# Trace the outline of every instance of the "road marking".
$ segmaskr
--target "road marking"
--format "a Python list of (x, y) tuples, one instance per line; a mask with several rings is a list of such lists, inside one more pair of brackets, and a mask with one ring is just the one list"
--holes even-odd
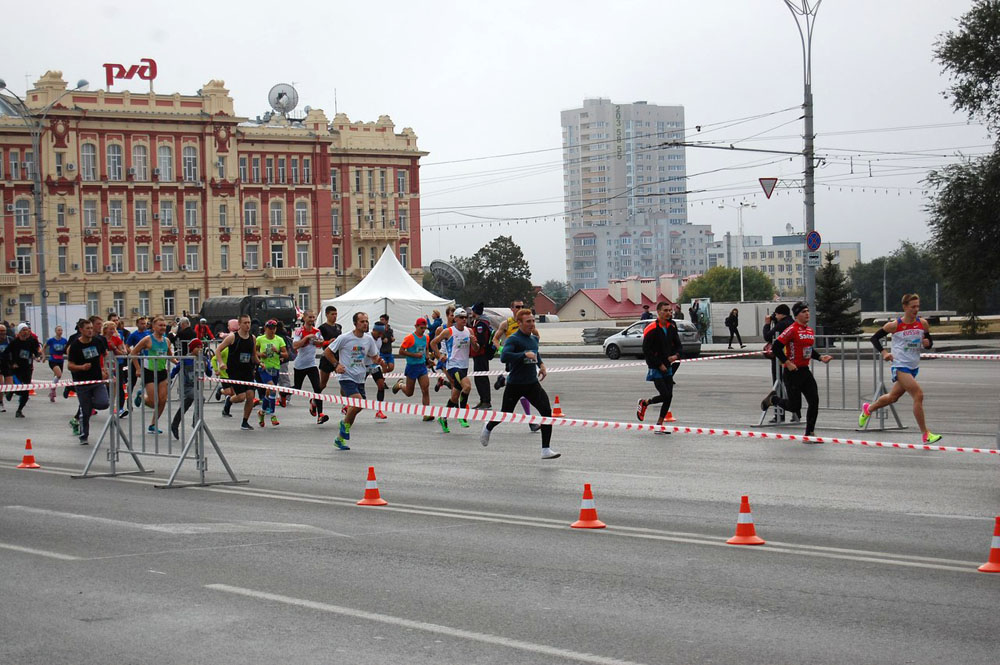
[(13, 551), (45, 557), (59, 560), (70, 561), (80, 560), (80, 557), (68, 555), (46, 550), (42, 550), (4, 543), (0, 543), (0, 549), (5, 549)]
[(979, 520), (988, 521), (992, 521), (994, 517), (984, 516), (958, 515), (950, 514), (919, 513), (904, 513), (908, 516), (928, 517), (966, 520), (981, 521)]
[(523, 641), (486, 633), (482, 633), (362, 610), (222, 584), (209, 584), (204, 587), (216, 591), (239, 595), (259, 600), (267, 600), (297, 607), (390, 625), (412, 630), (420, 630), (458, 639), (464, 639), (532, 653), (563, 658), (577, 662), (598, 665), (640, 665), (635, 662)]

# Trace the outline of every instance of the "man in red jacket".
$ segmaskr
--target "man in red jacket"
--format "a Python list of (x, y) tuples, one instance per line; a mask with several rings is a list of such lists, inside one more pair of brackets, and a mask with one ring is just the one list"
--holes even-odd
[(198, 324), (194, 328), (194, 332), (195, 338), (205, 341), (210, 341), (213, 339), (213, 335), (206, 319), (205, 318), (201, 318)]
[[(680, 357), (682, 346), (678, 331), (671, 319), (672, 305), (665, 301), (657, 303), (657, 319), (645, 327), (643, 341), (643, 354), (648, 367), (646, 380), (653, 382), (659, 394), (649, 399), (639, 399), (637, 407), (637, 419), (643, 421), (647, 406), (658, 403), (661, 405), (657, 425), (662, 425), (670, 407), (674, 382), (673, 375)], [(669, 430), (656, 430), (656, 434), (669, 434)]]

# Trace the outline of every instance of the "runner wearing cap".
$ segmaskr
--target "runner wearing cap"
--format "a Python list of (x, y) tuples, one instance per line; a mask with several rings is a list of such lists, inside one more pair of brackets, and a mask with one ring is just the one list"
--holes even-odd
[[(363, 312), (356, 312), (353, 316), (354, 330), (340, 336), (323, 351), (330, 362), (336, 361), (335, 371), (338, 375), (342, 393), (350, 398), (366, 399), (364, 383), (370, 361), (380, 365), (385, 363), (380, 357), (378, 344), (368, 332), (368, 315)], [(339, 450), (351, 450), (347, 444), (350, 439), (350, 431), (356, 417), (363, 407), (349, 406), (345, 418), (340, 424), (339, 434), (333, 443)]]
[[(284, 339), (276, 335), (277, 321), (271, 318), (265, 324), (265, 334), (256, 338), (255, 344), (260, 362), (258, 373), (261, 383), (276, 385), (279, 377), (281, 362), (288, 358), (288, 351)], [(280, 424), (275, 413), (276, 391), (267, 390), (261, 404), (261, 408), (258, 413), (258, 421), (261, 428), (265, 427), (265, 416), (269, 414), (272, 427)]]
[[(401, 390), (408, 398), (414, 394), (415, 385), (419, 384), (422, 393), (421, 398), (422, 403), (425, 407), (430, 405), (428, 366), (433, 364), (433, 360), (428, 355), (429, 337), (427, 333), (428, 324), (426, 319), (422, 317), (416, 320), (414, 332), (405, 337), (399, 349), (400, 355), (404, 356), (406, 363), (404, 373), (405, 379), (399, 379), (392, 387), (393, 394), (397, 394)], [(422, 421), (427, 422), (434, 420), (433, 416), (425, 415)]]
[[(478, 344), (470, 329), (465, 326), (468, 318), (467, 312), (463, 308), (459, 308), (454, 312), (455, 320), (454, 325), (443, 329), (431, 342), (431, 349), (436, 354), (442, 341), (451, 340), (451, 346), (448, 352), (446, 367), (446, 372), (451, 379), (452, 387), (451, 396), (446, 406), (451, 407), (467, 408), (468, 398), (471, 391), (471, 381), (468, 375), (470, 352), (478, 349)], [(438, 421), (444, 433), (449, 433), (447, 418), (439, 417)], [(468, 423), (465, 419), (457, 418), (461, 427), (469, 427)]]
[[(303, 326), (295, 331), (292, 338), (292, 346), (298, 352), (293, 362), (294, 388), (301, 389), (307, 377), (314, 392), (318, 393), (322, 392), (320, 376), (317, 364), (316, 349), (323, 347), (324, 341), (319, 329), (314, 327), (316, 316), (312, 311), (306, 311), (303, 315)], [(310, 399), (310, 415), (317, 417), (317, 424), (323, 424), (329, 420), (329, 416), (323, 413), (323, 400)]]
[[(42, 359), (41, 346), (38, 339), (32, 332), (26, 323), (19, 323), (16, 328), (16, 333), (7, 345), (6, 352), (9, 368), (15, 383), (26, 385), (31, 383), (33, 372), (33, 361)], [(29, 400), (29, 390), (23, 390), (16, 393), (19, 399), (15, 417), (24, 418), (23, 410)]]
[[(918, 294), (907, 294), (902, 297), (903, 316), (887, 323), (871, 337), (871, 342), (884, 361), (891, 361), (892, 389), (872, 403), (864, 403), (859, 418), (859, 426), (864, 427), (874, 411), (893, 404), (905, 393), (909, 393), (913, 402), (913, 414), (922, 433), (922, 440), (925, 444), (938, 442), (942, 437), (929, 431), (926, 425), (923, 404), (923, 391), (916, 379), (919, 372), (921, 349), (930, 349), (933, 345), (928, 322), (918, 316), (920, 301)], [(879, 341), (891, 333), (891, 352), (884, 349)]]

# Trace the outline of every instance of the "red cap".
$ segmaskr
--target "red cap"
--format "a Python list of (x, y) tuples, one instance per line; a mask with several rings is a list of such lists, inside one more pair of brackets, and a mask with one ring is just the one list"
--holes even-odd
[(426, 326), (429, 324), (428, 323), (426, 319), (427, 318), (421, 317), (416, 320), (415, 325), (416, 326)]
[(265, 327), (277, 327), (277, 321), (273, 319), (270, 319), (265, 323)]

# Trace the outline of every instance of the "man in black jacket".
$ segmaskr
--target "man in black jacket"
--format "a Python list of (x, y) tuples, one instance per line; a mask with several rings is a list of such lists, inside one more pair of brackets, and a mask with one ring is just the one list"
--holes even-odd
[[(646, 380), (653, 382), (659, 394), (649, 399), (639, 399), (637, 407), (637, 419), (643, 421), (647, 406), (657, 403), (661, 404), (657, 425), (662, 425), (670, 407), (674, 382), (673, 375), (678, 365), (682, 348), (681, 341), (676, 327), (671, 320), (671, 304), (662, 300), (657, 305), (657, 319), (645, 328), (643, 340), (643, 354), (648, 367)], [(670, 434), (669, 430), (656, 430), (656, 434)]]

